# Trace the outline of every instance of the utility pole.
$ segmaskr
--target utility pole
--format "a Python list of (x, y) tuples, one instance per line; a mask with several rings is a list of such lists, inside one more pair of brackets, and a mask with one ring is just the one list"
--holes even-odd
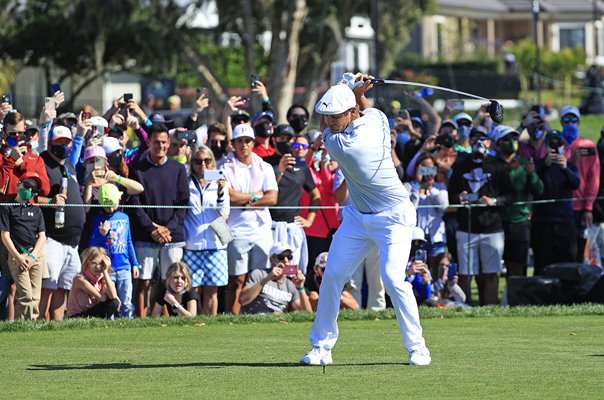
[(539, 34), (538, 30), (539, 26), (540, 8), (540, 4), (539, 0), (533, 0), (532, 3), (533, 20), (534, 34), (534, 39), (536, 47), (536, 66), (534, 74), (534, 86), (536, 93), (537, 99), (537, 103), (541, 105), (541, 94), (540, 79), (541, 59), (539, 38)]

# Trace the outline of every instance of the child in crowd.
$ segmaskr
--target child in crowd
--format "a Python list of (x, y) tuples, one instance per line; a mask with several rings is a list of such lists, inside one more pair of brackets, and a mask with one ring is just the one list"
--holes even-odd
[(48, 275), (45, 258), (45, 245), (46, 241), (45, 228), (42, 212), (39, 208), (32, 205), (32, 200), (38, 193), (42, 184), (40, 176), (35, 172), (25, 172), (17, 185), (18, 191), (15, 200), (20, 204), (12, 206), (5, 206), (0, 208), (0, 228), (2, 241), (9, 254), (8, 259), (9, 269), (16, 286), (15, 307), (15, 319), (37, 319), (39, 312), (39, 305), (43, 275)]
[(81, 254), (82, 271), (74, 277), (67, 305), (67, 315), (69, 318), (82, 317), (96, 317), (109, 319), (119, 310), (120, 303), (115, 286), (111, 278), (111, 261), (104, 249), (100, 247), (89, 247)]
[(118, 316), (132, 319), (134, 315), (134, 308), (132, 302), (133, 280), (139, 277), (139, 265), (131, 238), (130, 221), (128, 215), (118, 210), (120, 199), (123, 193), (118, 190), (117, 186), (111, 183), (106, 183), (99, 187), (98, 200), (103, 207), (103, 211), (95, 216), (91, 225), (91, 233), (88, 245), (102, 247), (106, 250), (111, 260), (113, 272), (111, 276), (116, 286), (118, 295), (122, 305)]
[(438, 270), (439, 272), (438, 279), (434, 281), (432, 286), (435, 296), (432, 303), (429, 302), (430, 305), (434, 305), (437, 307), (468, 307), (465, 303), (466, 299), (466, 295), (458, 284), (457, 264), (451, 262), (451, 257), (450, 253), (444, 253), (438, 260)]
[(188, 267), (185, 263), (179, 262), (175, 262), (169, 266), (166, 275), (166, 287), (160, 291), (155, 303), (152, 313), (153, 317), (161, 315), (168, 316), (184, 316), (193, 317), (197, 315), (197, 293), (192, 289), (190, 273)]

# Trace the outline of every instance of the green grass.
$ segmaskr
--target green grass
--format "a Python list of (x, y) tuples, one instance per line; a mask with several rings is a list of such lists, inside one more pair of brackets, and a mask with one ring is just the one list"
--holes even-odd
[(298, 366), (297, 361), (309, 347), (308, 337), (312, 316), (297, 313), (281, 317), (257, 316), (183, 319), (179, 318), (108, 322), (96, 320), (43, 323), (21, 322), (0, 324), (1, 362), (0, 384), (3, 399), (32, 398), (230, 398), (279, 399), (296, 397), (305, 399), (432, 398), (492, 398), (513, 399), (601, 398), (604, 388), (601, 372), (604, 366), (604, 306), (585, 305), (574, 307), (478, 308), (467, 310), (421, 309), (424, 333), (433, 357), (433, 364), (427, 367), (409, 367), (398, 329), (391, 310), (379, 313), (342, 313), (340, 341), (334, 350), (334, 365), (325, 368)]

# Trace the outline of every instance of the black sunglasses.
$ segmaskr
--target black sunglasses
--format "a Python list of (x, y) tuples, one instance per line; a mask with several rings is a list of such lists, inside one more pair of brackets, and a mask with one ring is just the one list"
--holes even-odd
[(565, 117), (561, 119), (561, 122), (564, 124), (571, 123), (575, 123), (579, 121), (579, 118), (575, 117)]
[(291, 261), (292, 259), (293, 253), (288, 251), (286, 251), (278, 255), (277, 256), (277, 257), (279, 261), (284, 261), (286, 258)]
[(39, 193), (39, 189), (37, 186), (33, 185), (29, 182), (25, 181), (23, 181), (21, 182), (24, 189), (30, 190), (34, 193)]
[(199, 158), (196, 158), (192, 159), (192, 162), (197, 165), (202, 165), (200, 164), (204, 163), (207, 165), (212, 165), (212, 159), (210, 158), (202, 158), (204, 159)]

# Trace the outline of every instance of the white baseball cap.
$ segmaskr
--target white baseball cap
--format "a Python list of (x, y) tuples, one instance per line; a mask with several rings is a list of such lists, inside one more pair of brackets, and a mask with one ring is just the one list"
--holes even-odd
[(319, 254), (316, 259), (315, 264), (316, 265), (322, 268), (326, 268), (328, 256), (328, 252), (323, 252)]
[(101, 126), (104, 128), (108, 128), (108, 122), (102, 117), (98, 116), (94, 116), (90, 118), (90, 121), (93, 126)]
[(338, 84), (330, 88), (317, 103), (315, 107), (315, 111), (320, 114), (329, 115), (335, 115), (343, 113), (356, 106), (356, 99), (353, 91), (345, 84)]
[(52, 131), (52, 139), (50, 140), (54, 140), (62, 138), (67, 138), (71, 140), (72, 140), (72, 134), (70, 129), (64, 126), (55, 126)]
[(286, 251), (291, 251), (293, 254), (293, 251), (290, 246), (284, 243), (278, 242), (273, 245), (273, 246), (269, 252), (270, 256), (280, 255), (282, 253)]
[(111, 154), (115, 152), (116, 151), (121, 150), (123, 149), (120, 143), (117, 138), (105, 136), (103, 139), (102, 146), (105, 151), (106, 154)]
[(426, 241), (425, 234), (422, 228), (417, 226), (413, 229), (412, 240), (413, 241), (419, 240), (424, 242)]
[(579, 109), (575, 106), (567, 105), (562, 108), (560, 112), (560, 116), (563, 117), (568, 114), (570, 114), (574, 115), (579, 118), (581, 117)]
[(501, 139), (510, 134), (515, 134), (513, 135), (519, 136), (519, 132), (515, 129), (511, 127), (503, 125), (498, 125), (492, 130), (491, 135), (492, 140), (497, 141)]
[(249, 137), (253, 139), (255, 138), (254, 131), (252, 127), (250, 125), (246, 124), (239, 124), (233, 129), (232, 138), (234, 140), (241, 137)]

